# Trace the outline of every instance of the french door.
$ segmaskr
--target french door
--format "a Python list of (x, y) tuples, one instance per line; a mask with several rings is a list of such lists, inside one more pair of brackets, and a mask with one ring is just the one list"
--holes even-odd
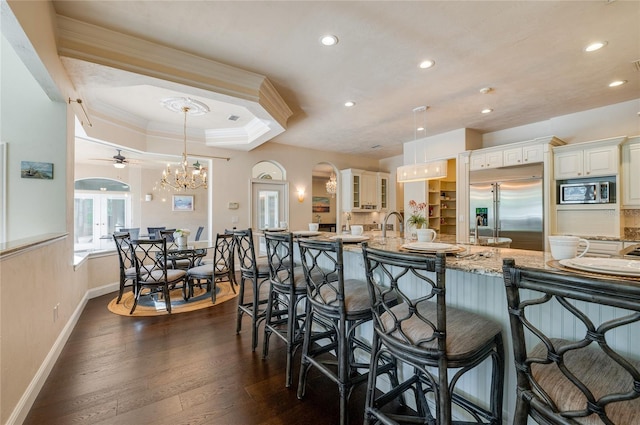
[(127, 194), (101, 193), (80, 193), (76, 192), (74, 204), (74, 219), (75, 251), (114, 248), (113, 240), (111, 236), (115, 231), (122, 227), (129, 227), (130, 219), (130, 198)]
[[(251, 217), (251, 226), (254, 232), (261, 232), (267, 229), (274, 229), (287, 226), (288, 218), (288, 183), (285, 181), (271, 181), (260, 179), (251, 181), (252, 192)], [(266, 249), (264, 243), (264, 238), (259, 238), (258, 242), (259, 250), (259, 255), (266, 255)]]

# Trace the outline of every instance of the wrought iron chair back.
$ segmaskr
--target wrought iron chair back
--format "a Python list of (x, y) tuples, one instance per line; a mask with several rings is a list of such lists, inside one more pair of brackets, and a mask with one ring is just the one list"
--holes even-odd
[(169, 291), (178, 284), (182, 284), (183, 297), (186, 302), (187, 298), (186, 271), (182, 270), (168, 269), (166, 263), (163, 259), (167, 257), (167, 242), (164, 238), (154, 240), (137, 240), (131, 241), (131, 254), (134, 260), (136, 271), (136, 275), (137, 287), (135, 301), (130, 313), (134, 312), (143, 289), (148, 288), (150, 293), (161, 292), (164, 298), (167, 311), (171, 314), (171, 307)]
[(195, 237), (195, 241), (199, 241), (203, 232), (204, 228), (204, 226), (199, 226), (196, 232)]
[[(503, 268), (517, 377), (517, 397), (514, 424), (526, 424), (528, 415), (541, 424), (635, 424), (640, 419), (640, 358), (637, 341), (640, 330), (640, 286), (636, 283), (557, 271), (533, 269), (517, 266), (513, 259), (504, 259)], [(574, 337), (570, 339), (558, 337), (559, 327), (575, 329)], [(562, 322), (549, 320), (550, 312), (559, 310)]]

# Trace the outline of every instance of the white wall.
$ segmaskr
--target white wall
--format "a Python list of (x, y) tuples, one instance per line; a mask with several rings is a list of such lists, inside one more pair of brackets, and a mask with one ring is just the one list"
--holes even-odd
[[(66, 132), (66, 105), (49, 99), (16, 54), (3, 35), (1, 47), (2, 54), (1, 69), (2, 78), (1, 97), (1, 140), (7, 144), (7, 230), (6, 240), (14, 240), (45, 233), (66, 231)], [(21, 161), (32, 161), (53, 163), (54, 179), (50, 180), (21, 178)]]

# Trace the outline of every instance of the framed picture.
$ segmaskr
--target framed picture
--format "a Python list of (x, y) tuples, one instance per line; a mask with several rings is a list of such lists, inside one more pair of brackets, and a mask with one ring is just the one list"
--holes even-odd
[(21, 161), (21, 178), (42, 179), (53, 179), (53, 163), (38, 162), (26, 161)]
[(172, 207), (173, 211), (194, 211), (194, 195), (174, 195), (173, 198)]
[(327, 197), (321, 197), (313, 196), (312, 199), (312, 212), (317, 213), (326, 213), (330, 212), (330, 199)]

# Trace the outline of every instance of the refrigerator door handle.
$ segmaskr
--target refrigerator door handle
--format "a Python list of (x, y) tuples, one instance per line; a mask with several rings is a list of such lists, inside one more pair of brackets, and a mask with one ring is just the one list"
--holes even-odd
[(500, 212), (500, 183), (495, 183), (493, 193), (494, 191), (494, 215), (495, 219), (494, 228), (494, 238), (498, 238), (500, 235), (500, 227), (501, 223), (499, 214)]

